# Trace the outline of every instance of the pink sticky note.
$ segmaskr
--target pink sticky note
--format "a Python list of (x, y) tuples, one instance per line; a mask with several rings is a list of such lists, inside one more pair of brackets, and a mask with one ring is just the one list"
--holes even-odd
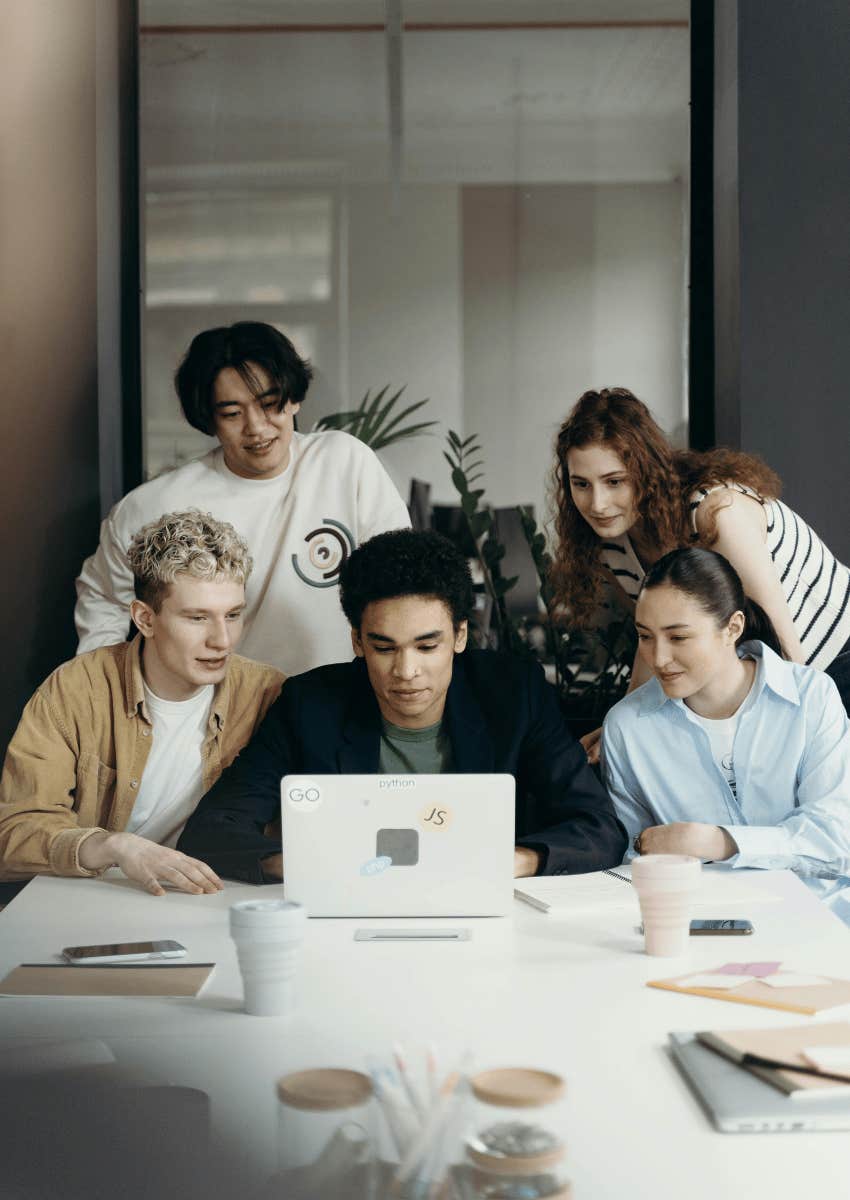
[(776, 973), (780, 966), (781, 962), (763, 962), (759, 963), (728, 963), (721, 967), (714, 969), (711, 973), (730, 975), (744, 974), (757, 978), (762, 978)]

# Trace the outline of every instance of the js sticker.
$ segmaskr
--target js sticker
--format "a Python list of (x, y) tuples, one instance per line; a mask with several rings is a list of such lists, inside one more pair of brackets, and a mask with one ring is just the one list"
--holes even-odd
[(432, 831), (444, 831), (450, 825), (452, 817), (451, 811), (444, 807), (438, 807), (429, 805), (420, 812), (420, 821), (424, 829)]

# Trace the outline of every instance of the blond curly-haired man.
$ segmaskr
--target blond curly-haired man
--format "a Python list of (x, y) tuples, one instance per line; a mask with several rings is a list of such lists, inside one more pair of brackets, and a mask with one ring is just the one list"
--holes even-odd
[(128, 613), (139, 634), (132, 640), (90, 651), (62, 665), (40, 686), (27, 705), (9, 747), (0, 783), (0, 880), (22, 880), (37, 874), (92, 876), (113, 865), (156, 896), (164, 893), (163, 883), (188, 893), (215, 892), (222, 884), (208, 864), (173, 849), (184, 825), (202, 796), (247, 743), (280, 690), (284, 676), (274, 668), (234, 654), (242, 630), (246, 582), (253, 566), (247, 546), (231, 525), (194, 509), (163, 515), (136, 532), (127, 554), (136, 592)]

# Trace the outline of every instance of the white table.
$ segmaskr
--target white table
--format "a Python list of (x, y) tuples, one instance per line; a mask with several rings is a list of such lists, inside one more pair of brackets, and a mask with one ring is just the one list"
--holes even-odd
[[(847, 1134), (720, 1135), (713, 1130), (664, 1050), (668, 1030), (778, 1025), (850, 1018), (850, 1005), (812, 1018), (647, 989), (644, 981), (742, 959), (781, 960), (799, 970), (850, 978), (850, 932), (789, 872), (746, 872), (747, 884), (782, 896), (782, 901), (739, 913), (757, 927), (752, 937), (692, 939), (687, 960), (648, 959), (628, 914), (566, 919), (549, 917), (517, 901), (511, 919), (452, 921), (311, 920), (301, 966), (301, 1002), (298, 1014), (287, 1020), (252, 1018), (240, 1013), (241, 984), (226, 921), (229, 903), (259, 894), (257, 888), (231, 884), (218, 896), (151, 898), (120, 877), (97, 880), (36, 879), (0, 915), (0, 972), (23, 962), (50, 961), (63, 945), (171, 937), (186, 944), (190, 961), (217, 961), (215, 974), (198, 1000), (0, 998), (0, 1038), (103, 1038), (120, 1064), (145, 1071), (150, 1079), (200, 1088), (211, 1096), (213, 1130), (228, 1148), (218, 1171), (222, 1194), (247, 1194), (274, 1169), (277, 1120), (274, 1080), (301, 1067), (336, 1065), (362, 1068), (367, 1054), (387, 1058), (394, 1040), (415, 1051), (434, 1041), (448, 1069), (467, 1048), (475, 1052), (476, 1067), (532, 1064), (562, 1073), (568, 1082), (568, 1162), (577, 1200), (622, 1200), (623, 1195), (717, 1200), (717, 1196), (750, 1194), (781, 1200), (820, 1193), (848, 1174)], [(468, 943), (354, 943), (354, 928), (405, 925), (467, 925), (474, 931)]]

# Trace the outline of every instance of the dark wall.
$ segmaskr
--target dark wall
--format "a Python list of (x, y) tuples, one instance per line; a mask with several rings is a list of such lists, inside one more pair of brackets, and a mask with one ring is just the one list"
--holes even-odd
[(3, 685), (0, 691), (0, 750), (2, 754), (24, 703), (41, 679), (76, 648), (73, 628), (74, 580), (84, 555), (96, 545), (99, 510), (97, 386), (95, 134), (95, 0), (4, 0), (0, 17), (0, 414), (0, 501), (2, 505), (2, 581), (0, 585), (0, 628), (3, 632)]
[(850, 563), (850, 407), (847, 394), (850, 375), (850, 261), (847, 226), (850, 207), (850, 155), (848, 151), (850, 16), (846, 0), (718, 0), (716, 5), (717, 99), (715, 188), (717, 333), (717, 440), (732, 443), (762, 455), (784, 479), (786, 500), (811, 522), (841, 559)]

